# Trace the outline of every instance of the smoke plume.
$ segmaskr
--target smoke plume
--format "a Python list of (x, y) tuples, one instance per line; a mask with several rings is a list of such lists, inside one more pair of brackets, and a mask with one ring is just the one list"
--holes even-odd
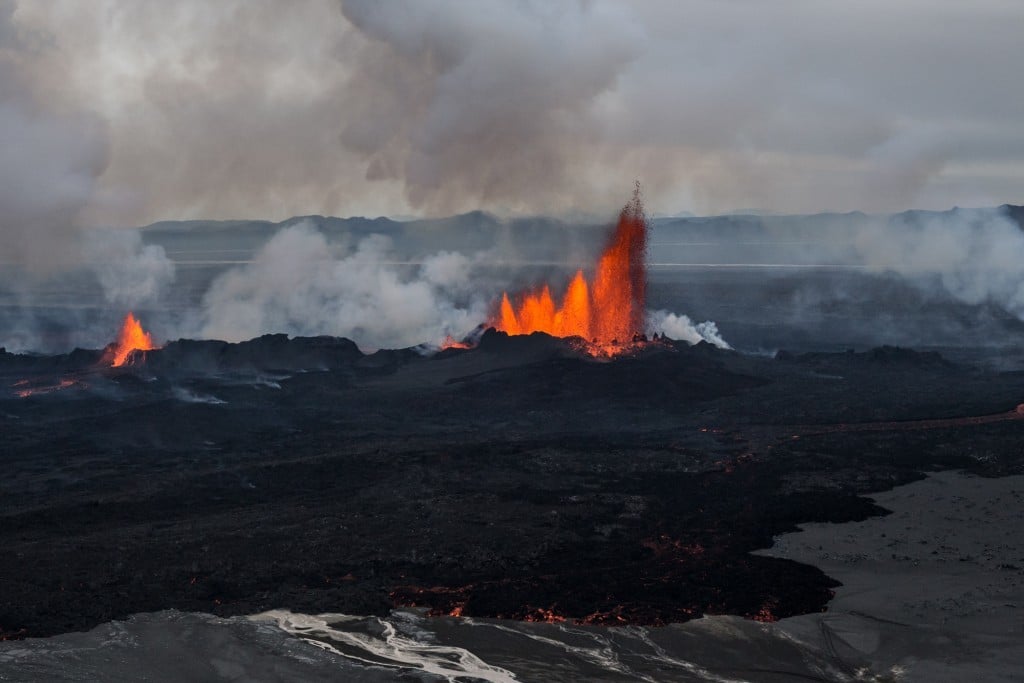
[(83, 235), (83, 255), (85, 263), (95, 274), (102, 288), (105, 301), (121, 309), (155, 304), (163, 298), (175, 277), (175, 267), (161, 245), (143, 245), (141, 236), (138, 231), (129, 229), (88, 230)]
[(593, 108), (602, 95), (611, 91), (627, 65), (640, 53), (642, 32), (626, 7), (605, 2), (509, 3), (489, 0), (468, 6), (455, 1), (432, 4), (347, 0), (341, 4), (345, 15), (371, 41), (358, 57), (355, 74), (348, 87), (358, 105), (343, 131), (342, 142), (366, 158), (368, 180), (401, 180), (411, 206), (432, 211), (489, 206), (522, 211), (564, 208), (566, 188), (577, 184), (577, 163), (599, 134)]
[[(95, 198), (100, 177), (107, 168), (109, 156), (109, 130), (99, 115), (79, 102), (67, 102), (39, 68), (59, 51), (51, 35), (22, 28), (14, 22), (16, 3), (0, 0), (0, 264), (0, 300), (4, 304), (0, 321), (3, 331), (0, 343), (14, 349), (41, 349), (94, 341), (66, 300), (56, 302), (70, 307), (63, 320), (48, 319), (35, 308), (39, 302), (54, 303), (48, 292), (59, 291), (80, 293), (92, 285), (82, 280), (82, 273), (91, 274), (101, 288), (105, 302), (121, 305), (134, 305), (156, 301), (174, 276), (174, 267), (160, 246), (144, 247), (136, 231), (82, 231), (80, 216)], [(53, 332), (59, 328), (78, 328), (78, 335)], [(48, 338), (39, 331), (42, 326), (50, 330)]]
[(12, 23), (14, 2), (0, 1), (0, 261), (33, 274), (46, 273), (75, 260), (79, 238), (75, 225), (78, 214), (90, 200), (98, 177), (106, 166), (106, 142), (103, 124), (88, 111), (60, 109), (34, 90), (32, 75), (24, 63), (35, 51), (47, 49), (23, 37)]
[(911, 206), (988, 205), (1019, 201), (1024, 134), (1019, 123), (1024, 93), (1010, 85), (1024, 56), (1018, 36), (1024, 5), (1003, 0), (830, 3), (783, 0), (768, 3), (701, 0), (627, 0), (375, 2), (371, 0), (243, 0), (148, 2), (129, 0), (4, 0), (2, 7), (3, 101), (11, 101), (11, 70), (21, 73), (17, 112), (4, 114), (4, 130), (25, 130), (28, 121), (54, 133), (5, 136), (4, 144), (30, 140), (37, 150), (48, 140), (70, 174), (61, 207), (89, 226), (127, 226), (180, 218), (255, 218), (279, 220), (295, 215), (445, 215), (477, 208), (504, 214), (608, 214), (625, 179), (642, 178), (652, 211), (716, 213), (749, 207), (792, 214), (828, 210), (899, 211)]
[(924, 291), (936, 292), (941, 289), (959, 301), (971, 305), (991, 303), (999, 306), (1024, 321), (1024, 229), (998, 209), (986, 209), (921, 215), (904, 214), (887, 221), (874, 220), (854, 234), (853, 246), (864, 264), (877, 271), (900, 274)]
[(656, 311), (648, 311), (646, 331), (649, 335), (657, 334), (666, 336), (670, 339), (685, 341), (691, 344), (706, 342), (723, 349), (732, 348), (721, 335), (714, 321), (706, 321), (694, 324), (687, 315), (680, 315), (664, 310)]
[(469, 260), (461, 254), (443, 252), (427, 258), (410, 273), (404, 275), (390, 254), (390, 240), (384, 235), (372, 235), (361, 240), (352, 251), (340, 255), (310, 223), (304, 222), (280, 230), (258, 253), (250, 264), (231, 270), (214, 281), (203, 300), (204, 314), (203, 337), (240, 341), (271, 331), (302, 335), (327, 334), (351, 338), (365, 348), (410, 346), (425, 342), (440, 342), (446, 335), (461, 336), (485, 319), (486, 301), (479, 299), (458, 300), (458, 292), (469, 292)]

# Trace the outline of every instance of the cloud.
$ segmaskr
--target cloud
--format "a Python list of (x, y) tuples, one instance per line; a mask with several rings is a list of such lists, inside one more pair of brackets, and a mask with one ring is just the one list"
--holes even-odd
[(712, 212), (751, 207), (791, 213), (825, 209), (880, 211), (1018, 202), (1024, 171), (1023, 90), (1012, 87), (1024, 50), (1015, 30), (1024, 19), (1024, 5), (1000, 0), (848, 3), (787, 0), (772, 2), (689, 0), (525, 2), (367, 2), (363, 0), (297, 0), (286, 7), (273, 0), (142, 2), (123, 0), (4, 0), (0, 24), (6, 188), (55, 188), (45, 216), (31, 209), (37, 221), (122, 226), (176, 218), (287, 218), (294, 215), (446, 214), (472, 209), (521, 214), (584, 212), (604, 216), (635, 177), (643, 180), (651, 210)]
[(32, 274), (46, 273), (75, 260), (79, 246), (75, 224), (79, 213), (91, 199), (96, 182), (106, 163), (106, 139), (103, 124), (87, 110), (55, 107), (34, 90), (31, 71), (24, 64), (41, 49), (23, 39), (12, 20), (14, 7), (9, 1), (0, 4), (0, 261), (18, 266)]
[(243, 0), (158, 2), (51, 0), (45, 3), (6, 0), (0, 30), (7, 66), (32, 84), (29, 108), (22, 97), (4, 127), (39, 150), (53, 140), (51, 153), (21, 152), (19, 158), (65, 158), (38, 177), (4, 175), (37, 187), (62, 177), (62, 213), (92, 225), (135, 225), (170, 218), (286, 218), (296, 214), (444, 214), (480, 208), (499, 213), (607, 213), (635, 177), (643, 180), (651, 210), (712, 212), (751, 207), (791, 213), (826, 209), (879, 211), (1017, 202), (1024, 172), (1023, 90), (1012, 87), (1024, 50), (1015, 29), (1024, 19), (1024, 5), (1001, 0), (840, 3), (781, 0), (774, 2), (691, 0), (524, 2), (370, 2), (363, 0)]
[[(952, 203), (998, 203), (1014, 199), (1013, 181), (972, 178), (968, 167), (1005, 156), (1024, 160), (1024, 133), (1016, 123), (1024, 97), (998, 85), (1013, 82), (1013, 66), (1024, 52), (1011, 26), (1024, 18), (1024, 8), (1007, 3), (870, 3), (851, 7), (839, 3), (712, 1), (560, 3), (555, 10), (536, 3), (442, 3), (424, 7), (343, 0), (344, 15), (373, 43), (356, 55), (354, 87), (365, 114), (355, 116), (343, 139), (368, 159), (371, 179), (400, 179), (413, 205), (453, 210), (470, 204), (543, 211), (585, 207), (604, 212), (610, 189), (641, 176), (654, 209), (694, 208), (706, 212), (751, 207), (780, 211), (899, 210), (920, 204), (946, 208)], [(1023, 174), (1009, 171), (1019, 186)]]
[(889, 221), (873, 220), (854, 232), (852, 244), (861, 262), (879, 272), (897, 273), (928, 293), (946, 292), (957, 300), (970, 305), (993, 303), (1024, 320), (1024, 230), (998, 209), (991, 210), (955, 211), (938, 214), (900, 215)]
[(656, 334), (667, 336), (669, 339), (685, 341), (691, 344), (696, 344), (703, 341), (724, 349), (732, 348), (725, 340), (720, 333), (715, 322), (707, 321), (695, 323), (687, 316), (663, 310), (648, 311), (647, 316), (646, 332), (651, 335)]
[(350, 148), (365, 154), (369, 178), (401, 180), (411, 206), (437, 211), (485, 205), (532, 211), (564, 207), (565, 191), (576, 183), (571, 175), (588, 145), (601, 144), (593, 109), (599, 97), (615, 88), (618, 78), (642, 49), (642, 29), (625, 5), (605, 2), (517, 3), (487, 1), (468, 6), (454, 1), (429, 5), (413, 2), (383, 3), (349, 0), (341, 4), (347, 19), (372, 41), (357, 57), (354, 76), (348, 87), (359, 107), (352, 114), (341, 138)]
[(158, 245), (143, 245), (141, 236), (137, 230), (108, 229), (87, 231), (84, 238), (84, 258), (87, 265), (95, 274), (102, 288), (106, 302), (122, 308), (131, 308), (159, 302), (175, 278), (175, 265), (167, 256), (163, 247)]
[(456, 292), (468, 290), (468, 260), (462, 255), (442, 253), (428, 258), (411, 272), (403, 272), (398, 265), (390, 265), (390, 240), (381, 234), (362, 238), (353, 251), (340, 255), (308, 221), (282, 229), (261, 249), (250, 264), (229, 271), (214, 281), (203, 299), (204, 323), (201, 336), (237, 342), (269, 332), (283, 332), (295, 335), (332, 335), (349, 337), (365, 348), (400, 348), (427, 342), (440, 342), (447, 334), (460, 338), (486, 318), (486, 302), (483, 298), (460, 303)]
[[(295, 215), (372, 210), (375, 206), (357, 201), (365, 193), (358, 183), (365, 173), (344, 150), (339, 139), (347, 116), (347, 95), (342, 87), (349, 74), (347, 53), (360, 38), (342, 17), (335, 0), (299, 0), (286, 6), (272, 0), (149, 2), (55, 0), (47, 3), (19, 2), (16, 17), (22, 29), (43, 34), (56, 47), (29, 59), (35, 77), (66, 106), (90, 105), (109, 129), (109, 161), (82, 219), (96, 226), (135, 226), (166, 219), (205, 218), (285, 218)], [(377, 185), (373, 192), (381, 212), (395, 203), (385, 189)]]

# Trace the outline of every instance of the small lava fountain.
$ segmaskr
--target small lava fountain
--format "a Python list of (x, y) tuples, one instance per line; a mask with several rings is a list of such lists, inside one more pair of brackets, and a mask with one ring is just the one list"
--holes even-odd
[(577, 271), (557, 305), (548, 285), (533, 291), (510, 297), (507, 292), (503, 294), (498, 311), (490, 322), (490, 326), (513, 335), (543, 332), (560, 337), (579, 337), (588, 342), (589, 351), (615, 355), (637, 335), (643, 333), (646, 295), (646, 254), (648, 225), (641, 201), (640, 187), (638, 182), (632, 199), (621, 211), (615, 230), (597, 263), (592, 278), (588, 280), (582, 268)]
[(132, 351), (139, 350), (152, 350), (158, 348), (153, 342), (151, 335), (144, 330), (141, 324), (131, 311), (126, 316), (116, 342), (113, 347), (113, 357), (111, 365), (116, 368), (125, 365)]

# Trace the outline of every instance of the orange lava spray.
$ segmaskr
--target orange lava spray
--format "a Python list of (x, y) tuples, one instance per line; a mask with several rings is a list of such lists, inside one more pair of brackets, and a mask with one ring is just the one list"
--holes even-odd
[(512, 298), (505, 292), (490, 324), (499, 330), (512, 334), (527, 334), (538, 331), (561, 337), (578, 336), (589, 342), (603, 346), (629, 343), (635, 335), (643, 332), (646, 298), (646, 256), (648, 225), (641, 200), (638, 182), (633, 197), (621, 211), (615, 230), (595, 267), (592, 279), (588, 281), (582, 269), (577, 271), (557, 305), (548, 285)]
[(157, 348), (154, 344), (150, 334), (144, 331), (140, 323), (130, 311), (124, 321), (115, 345), (112, 366), (119, 367), (124, 365), (133, 350), (151, 350)]

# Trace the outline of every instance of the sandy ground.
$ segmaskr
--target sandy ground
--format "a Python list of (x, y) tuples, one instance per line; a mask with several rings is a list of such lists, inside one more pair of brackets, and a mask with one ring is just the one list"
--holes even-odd
[(1020, 523), (1024, 508), (1024, 475), (991, 479), (943, 471), (924, 480), (871, 497), (894, 514), (857, 523), (801, 525), (802, 532), (781, 535), (772, 549), (760, 552), (813, 564), (843, 583), (825, 613), (783, 619), (778, 626), (801, 640), (815, 642), (844, 662), (854, 675), (859, 662), (868, 662), (873, 674), (892, 673), (897, 681), (1024, 681), (1024, 527)]

